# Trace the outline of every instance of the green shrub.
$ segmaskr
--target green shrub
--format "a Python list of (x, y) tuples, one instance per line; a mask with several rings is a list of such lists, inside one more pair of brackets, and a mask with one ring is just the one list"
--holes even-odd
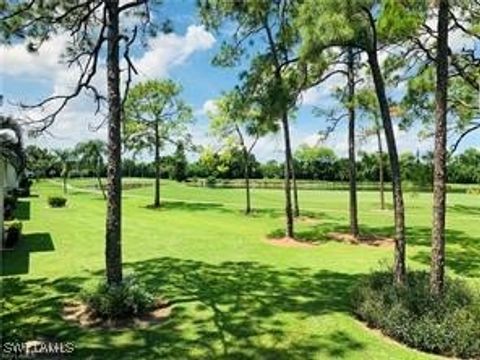
[(14, 217), (14, 213), (16, 208), (18, 204), (18, 200), (16, 195), (14, 194), (9, 194), (4, 196), (4, 219), (7, 220), (12, 220)]
[(17, 189), (15, 189), (15, 194), (19, 197), (29, 197), (30, 195), (30, 189), (32, 184), (32, 180), (25, 176), (22, 176), (20, 180), (19, 181), (19, 185)]
[(18, 221), (13, 221), (5, 223), (5, 232), (3, 242), (3, 247), (6, 248), (11, 248), (15, 246), (17, 244), (21, 237), (22, 231), (22, 226), (23, 228), (22, 222)]
[(108, 285), (105, 279), (99, 282), (81, 292), (80, 296), (82, 300), (96, 316), (106, 319), (115, 319), (124, 318), (140, 314), (152, 308), (155, 303), (155, 299), (153, 295), (132, 275), (124, 278), (123, 282), (119, 285)]
[(209, 187), (215, 187), (217, 183), (217, 178), (214, 176), (208, 176), (206, 179), (206, 186)]
[(355, 287), (352, 295), (354, 311), (359, 318), (367, 322), (369, 326), (381, 329), (384, 333), (412, 347), (425, 351), (444, 355), (465, 358), (480, 358), (480, 297), (478, 293), (464, 282), (457, 279), (447, 279), (443, 298), (432, 296), (429, 291), (429, 274), (425, 272), (409, 272), (407, 285), (403, 288), (399, 288), (393, 285), (391, 272), (374, 272), (365, 278)]
[(52, 197), (48, 197), (48, 205), (49, 203), (50, 207), (57, 208), (63, 207), (66, 205), (67, 199), (63, 197), (57, 196), (50, 196)]

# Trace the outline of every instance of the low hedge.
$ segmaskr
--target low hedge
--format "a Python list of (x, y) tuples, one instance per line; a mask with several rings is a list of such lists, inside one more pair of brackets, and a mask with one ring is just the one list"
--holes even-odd
[(15, 246), (21, 238), (22, 230), (23, 227), (22, 222), (18, 221), (13, 221), (9, 222), (5, 222), (5, 232), (3, 242), (3, 247), (6, 248), (11, 248)]
[(50, 207), (57, 208), (65, 207), (67, 200), (66, 198), (58, 196), (50, 196), (52, 197), (48, 197), (48, 203)]
[(5, 196), (4, 201), (4, 219), (7, 220), (13, 220), (14, 216), (15, 210), (17, 207), (18, 203), (18, 199), (16, 195), (14, 194), (9, 194)]
[(470, 287), (464, 281), (456, 279), (447, 279), (443, 297), (437, 297), (430, 294), (429, 289), (429, 273), (417, 271), (408, 273), (407, 285), (403, 289), (393, 285), (391, 273), (378, 271), (369, 275), (360, 282), (354, 289), (352, 298), (354, 311), (357, 316), (371, 327), (378, 328), (385, 334), (409, 346), (424, 351), (449, 356), (464, 358), (480, 358), (480, 298), (478, 290)]

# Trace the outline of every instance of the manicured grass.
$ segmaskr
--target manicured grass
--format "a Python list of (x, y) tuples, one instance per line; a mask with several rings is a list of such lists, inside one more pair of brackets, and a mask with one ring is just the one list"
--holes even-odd
[[(313, 248), (279, 248), (264, 241), (267, 235), (283, 227), (282, 190), (253, 190), (252, 197), (256, 212), (250, 216), (242, 215), (244, 192), (240, 189), (211, 189), (190, 187), (172, 182), (162, 182), (163, 209), (155, 210), (147, 207), (152, 201), (152, 188), (140, 187), (125, 191), (123, 213), (123, 253), (126, 272), (135, 271), (156, 294), (175, 302), (172, 316), (163, 323), (140, 329), (117, 331), (98, 331), (81, 329), (60, 319), (61, 302), (76, 296), (85, 283), (103, 274), (105, 204), (100, 194), (86, 186), (95, 180), (73, 180), (66, 209), (52, 209), (47, 206), (47, 196), (61, 194), (60, 182), (44, 181), (35, 185), (34, 192), (40, 196), (23, 200), (21, 215), (24, 219), (25, 237), (15, 251), (3, 254), (2, 298), (2, 336), (19, 336), (27, 339), (42, 338), (75, 342), (75, 358), (112, 359), (199, 359), (211, 358), (256, 359), (426, 359), (435, 357), (408, 349), (364, 328), (351, 314), (349, 294), (351, 287), (362, 275), (379, 266), (379, 262), (392, 261), (392, 248), (347, 245), (325, 239), (326, 232), (345, 228), (348, 224), (347, 212), (348, 194), (342, 191), (300, 191), (301, 206), (310, 217), (297, 223), (298, 235), (320, 244)], [(449, 199), (447, 263), (450, 275), (465, 277), (477, 285), (480, 274), (480, 198), (474, 195), (450, 194)], [(431, 195), (423, 193), (415, 195), (407, 194), (408, 266), (418, 268), (428, 266), (430, 250)], [(378, 195), (374, 192), (361, 192), (359, 196), (362, 231), (385, 235), (392, 233), (392, 210), (378, 210)]]

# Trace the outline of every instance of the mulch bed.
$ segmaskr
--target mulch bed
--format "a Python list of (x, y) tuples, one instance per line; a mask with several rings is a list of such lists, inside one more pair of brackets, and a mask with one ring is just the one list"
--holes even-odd
[(340, 242), (344, 242), (349, 244), (360, 245), (365, 245), (379, 247), (388, 247), (394, 245), (394, 239), (389, 237), (375, 235), (373, 234), (362, 234), (356, 238), (349, 233), (331, 232), (326, 235), (331, 239)]
[(87, 306), (81, 302), (77, 301), (69, 301), (64, 304), (62, 311), (62, 318), (67, 321), (73, 322), (84, 328), (95, 328), (113, 330), (118, 330), (132, 328), (146, 328), (150, 325), (160, 323), (166, 320), (171, 314), (171, 306), (163, 302), (159, 301), (154, 309), (142, 315), (124, 319), (105, 319), (95, 316)]
[(288, 237), (283, 237), (281, 238), (268, 238), (267, 240), (270, 244), (282, 247), (298, 247), (309, 248), (314, 247), (317, 245), (310, 243), (298, 241), (292, 238)]

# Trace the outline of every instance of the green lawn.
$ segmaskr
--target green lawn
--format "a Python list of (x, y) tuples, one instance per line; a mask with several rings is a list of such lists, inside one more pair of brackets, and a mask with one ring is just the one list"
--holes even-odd
[[(348, 245), (326, 240), (325, 232), (346, 228), (348, 193), (341, 191), (300, 191), (301, 206), (311, 217), (297, 223), (298, 236), (315, 241), (319, 246), (306, 248), (280, 248), (265, 242), (266, 235), (283, 228), (282, 190), (253, 190), (252, 196), (256, 214), (247, 217), (242, 214), (244, 192), (239, 189), (217, 189), (195, 188), (170, 182), (162, 182), (163, 209), (154, 211), (146, 206), (152, 202), (152, 187), (141, 187), (125, 191), (123, 214), (123, 258), (126, 272), (135, 271), (156, 294), (175, 302), (172, 315), (165, 322), (141, 329), (114, 331), (85, 330), (63, 321), (60, 315), (62, 301), (76, 296), (85, 283), (101, 275), (103, 269), (105, 206), (100, 194), (87, 185), (94, 180), (74, 180), (68, 198), (68, 208), (51, 210), (46, 203), (47, 195), (61, 194), (60, 182), (44, 181), (34, 186), (37, 197), (22, 200), (18, 215), (24, 219), (24, 238), (15, 251), (3, 253), (2, 272), (2, 335), (17, 335), (27, 339), (44, 338), (59, 341), (74, 341), (76, 359), (206, 359), (217, 358), (240, 359), (427, 359), (436, 357), (410, 350), (364, 328), (349, 312), (349, 290), (359, 277), (392, 258), (391, 248)], [(480, 196), (452, 193), (449, 197), (447, 263), (450, 275), (465, 277), (477, 285), (480, 273)], [(428, 267), (430, 250), (431, 195), (423, 193), (415, 195), (406, 194), (408, 235), (408, 263), (410, 267)], [(378, 211), (378, 195), (374, 192), (361, 192), (359, 196), (362, 231), (387, 235), (392, 232), (392, 210)]]

